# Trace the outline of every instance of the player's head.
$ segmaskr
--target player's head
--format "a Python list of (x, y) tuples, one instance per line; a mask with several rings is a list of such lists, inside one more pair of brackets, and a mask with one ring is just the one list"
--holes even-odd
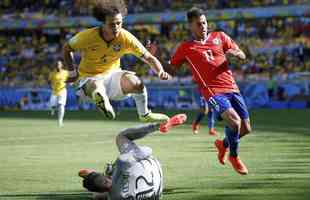
[(57, 63), (57, 69), (56, 67), (57, 71), (61, 71), (63, 68), (63, 62), (60, 60), (58, 60)]
[(110, 176), (105, 176), (92, 170), (87, 169), (83, 169), (79, 171), (79, 176), (83, 178), (83, 187), (84, 187), (90, 191), (92, 192), (96, 192), (101, 193), (108, 192), (111, 190), (112, 186), (112, 180)]
[(194, 7), (187, 12), (187, 17), (189, 25), (189, 27), (192, 33), (196, 38), (201, 39), (205, 38), (207, 34), (208, 26), (206, 16), (203, 11), (204, 10)]
[(123, 16), (127, 14), (127, 9), (125, 4), (123, 0), (97, 0), (93, 8), (93, 16), (99, 21), (103, 23), (103, 27), (105, 32), (108, 34), (112, 35), (113, 37), (117, 37), (122, 27), (123, 21)]

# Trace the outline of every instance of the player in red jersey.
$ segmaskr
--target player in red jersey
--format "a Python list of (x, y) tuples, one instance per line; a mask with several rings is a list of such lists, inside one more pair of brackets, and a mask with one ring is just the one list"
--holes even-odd
[(208, 32), (206, 16), (202, 10), (197, 8), (192, 8), (187, 14), (189, 26), (192, 36), (190, 39), (181, 43), (176, 50), (170, 61), (170, 70), (173, 74), (182, 64), (187, 63), (192, 72), (193, 78), (197, 83), (200, 91), (204, 97), (208, 100), (208, 104), (226, 121), (227, 125), (225, 128), (225, 136), (223, 140), (216, 140), (215, 144), (218, 151), (218, 159), (221, 164), (225, 164), (225, 155), (228, 150), (230, 151), (229, 160), (235, 170), (239, 173), (244, 175), (248, 173), (248, 169), (238, 156), (239, 146), (239, 139), (243, 136), (249, 133), (251, 129), (248, 111), (243, 98), (229, 68), (229, 64), (226, 55), (230, 54), (240, 59), (247, 59), (244, 53), (238, 46), (228, 35), (223, 32)]

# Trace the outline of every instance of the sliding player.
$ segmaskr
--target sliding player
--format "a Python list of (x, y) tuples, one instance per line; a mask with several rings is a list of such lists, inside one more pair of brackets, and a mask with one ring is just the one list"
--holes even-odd
[(51, 83), (52, 93), (50, 99), (49, 106), (51, 115), (55, 115), (54, 114), (57, 109), (58, 119), (58, 126), (61, 127), (63, 126), (63, 122), (65, 111), (66, 100), (67, 98), (66, 81), (68, 77), (68, 71), (64, 70), (62, 61), (58, 61), (57, 64), (56, 69), (50, 74), (49, 79)]
[(224, 140), (217, 140), (215, 144), (218, 151), (218, 159), (221, 164), (225, 164), (225, 155), (229, 147), (229, 160), (235, 170), (242, 175), (248, 174), (248, 170), (244, 163), (240, 160), (239, 153), (239, 139), (251, 131), (249, 114), (243, 98), (228, 66), (228, 60), (226, 55), (231, 55), (244, 60), (246, 57), (243, 51), (239, 49), (238, 45), (227, 35), (223, 32), (212, 32), (208, 33), (208, 26), (206, 16), (202, 10), (197, 8), (192, 8), (187, 14), (188, 22), (192, 36), (189, 40), (182, 42), (170, 60), (171, 68), (172, 72), (178, 69), (183, 63), (187, 63), (191, 70), (194, 78), (197, 82), (200, 91), (214, 111), (218, 113), (227, 124), (225, 131), (225, 136)]
[(152, 154), (152, 149), (145, 146), (139, 146), (133, 141), (142, 138), (158, 130), (162, 132), (167, 132), (171, 127), (183, 124), (186, 120), (186, 115), (182, 114), (178, 114), (168, 120), (168, 122), (164, 124), (154, 123), (137, 126), (132, 128), (128, 128), (120, 132), (116, 138), (116, 143), (119, 150), (120, 154), (113, 167), (111, 165), (107, 167), (105, 175), (97, 172), (91, 169), (81, 169), (79, 172), (79, 176), (83, 178), (83, 186), (90, 191), (94, 192), (94, 199), (99, 200), (113, 200), (136, 199), (142, 200), (157, 199), (159, 200), (163, 190), (163, 174), (161, 166), (159, 162)]
[[(93, 16), (103, 25), (93, 28), (87, 29), (77, 34), (64, 45), (64, 54), (65, 64), (69, 69), (69, 82), (74, 82), (78, 80), (78, 94), (83, 97), (91, 99), (95, 103), (97, 107), (108, 119), (115, 119), (115, 113), (113, 108), (110, 103), (110, 100), (120, 100), (130, 95), (134, 98), (140, 120), (146, 122), (166, 121), (168, 116), (158, 113), (152, 113), (148, 108), (148, 98), (147, 91), (141, 79), (136, 76), (134, 72), (123, 70), (120, 67), (120, 58), (126, 54), (132, 54), (138, 57), (151, 66), (161, 80), (168, 80), (169, 74), (164, 71), (162, 66), (158, 59), (149, 53), (149, 51), (138, 41), (136, 37), (122, 27), (123, 21), (123, 15), (125, 15), (127, 10), (125, 5), (122, 0), (107, 1), (97, 0), (93, 10)], [(78, 51), (81, 53), (81, 61), (78, 68), (73, 63), (72, 54)]]

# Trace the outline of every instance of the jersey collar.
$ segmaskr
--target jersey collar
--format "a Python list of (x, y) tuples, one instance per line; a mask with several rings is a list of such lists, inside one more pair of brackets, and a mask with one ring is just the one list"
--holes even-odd
[(99, 28), (98, 26), (99, 32), (99, 37), (108, 45), (106, 46), (110, 46), (111, 43), (115, 40), (117, 39), (115, 38), (109, 41), (105, 40), (105, 38), (103, 36), (104, 34), (102, 30), (102, 29), (101, 25)]
[(203, 44), (203, 45), (207, 43), (210, 35), (210, 33), (208, 33), (206, 39), (203, 41), (201, 41), (195, 40), (194, 36), (191, 36), (191, 40), (196, 43)]

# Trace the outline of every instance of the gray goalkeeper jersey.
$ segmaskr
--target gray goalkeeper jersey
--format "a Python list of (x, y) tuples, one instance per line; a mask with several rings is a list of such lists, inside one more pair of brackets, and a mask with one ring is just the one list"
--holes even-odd
[(159, 200), (163, 189), (163, 175), (161, 166), (158, 160), (152, 156), (152, 152), (151, 148), (147, 147), (140, 147), (135, 145), (130, 147), (128, 152), (120, 155), (115, 164), (116, 164), (112, 177), (112, 189), (109, 195), (109, 200)]

